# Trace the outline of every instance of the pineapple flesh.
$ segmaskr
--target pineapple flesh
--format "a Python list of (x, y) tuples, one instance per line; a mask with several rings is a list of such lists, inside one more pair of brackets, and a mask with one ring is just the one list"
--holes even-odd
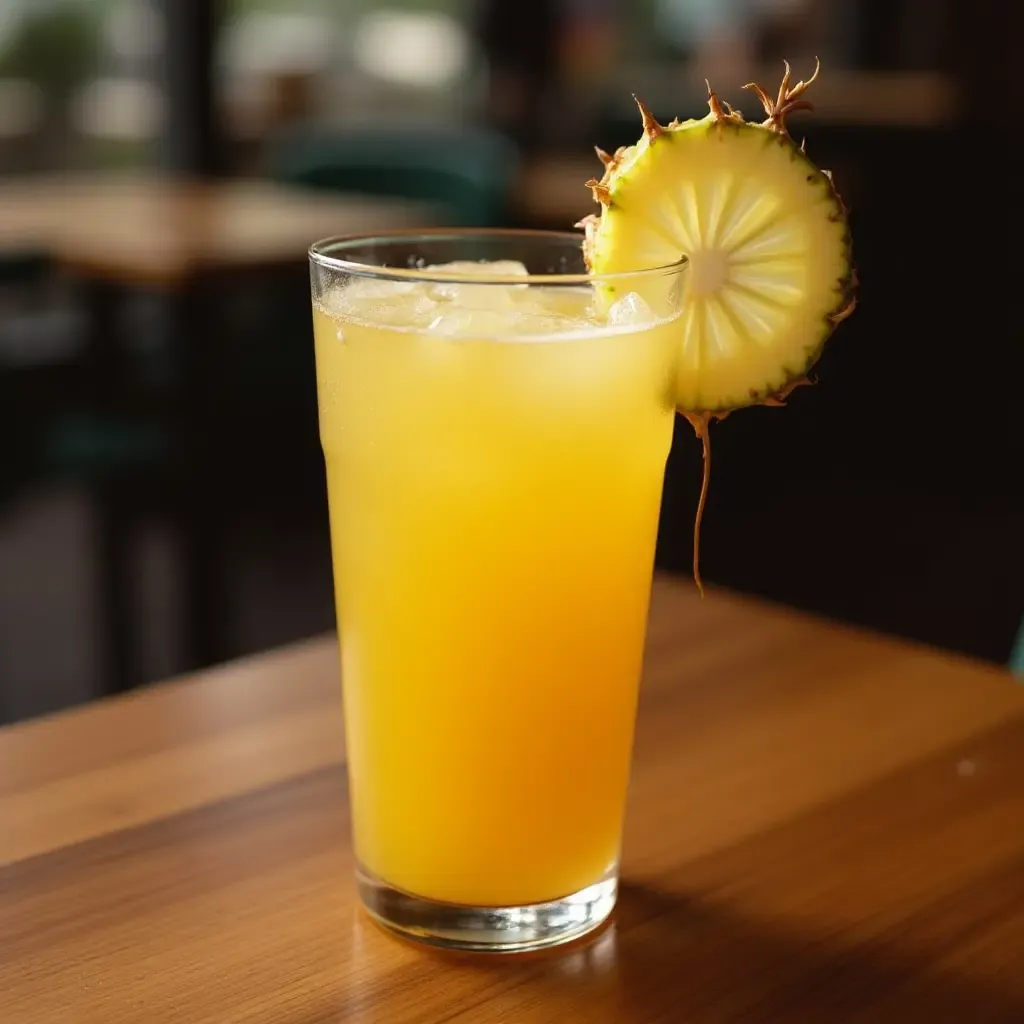
[(639, 99), (644, 134), (637, 143), (611, 155), (597, 150), (605, 169), (602, 179), (588, 182), (602, 213), (584, 218), (584, 255), (592, 273), (612, 273), (670, 264), (684, 255), (688, 258), (675, 391), (676, 407), (690, 422), (704, 446), (704, 475), (694, 527), (693, 572), (700, 590), (699, 535), (710, 475), (709, 422), (747, 405), (780, 405), (794, 388), (808, 381), (807, 375), (835, 326), (852, 312), (856, 300), (847, 212), (828, 172), (815, 166), (788, 133), (787, 116), (811, 105), (802, 97), (819, 73), (793, 84), (788, 63), (776, 97), (751, 83), (766, 113), (764, 122), (748, 122), (708, 86), (709, 113), (702, 119), (660, 125)]
[(639, 100), (645, 133), (638, 143), (611, 156), (598, 152), (606, 167), (603, 178), (588, 183), (602, 208), (600, 216), (585, 219), (585, 253), (592, 272), (608, 273), (669, 264), (684, 254), (688, 259), (675, 403), (688, 417), (719, 417), (742, 406), (776, 403), (805, 378), (836, 323), (852, 310), (854, 285), (846, 211), (828, 172), (816, 168), (786, 130), (786, 115), (809, 106), (801, 97), (817, 75), (791, 86), (788, 66), (777, 98), (754, 86), (768, 114), (764, 123), (748, 122), (709, 90), (709, 114), (703, 118), (661, 126)]

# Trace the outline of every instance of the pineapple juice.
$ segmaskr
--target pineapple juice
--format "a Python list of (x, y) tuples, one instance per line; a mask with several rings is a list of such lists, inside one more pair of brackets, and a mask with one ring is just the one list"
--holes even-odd
[(663, 476), (673, 426), (672, 384), (679, 323), (646, 321), (626, 299), (624, 315), (594, 318), (587, 293), (520, 287), (488, 287), (426, 289), (357, 280), (313, 306), (321, 436), (326, 461), (355, 851), (362, 868), (395, 888), (430, 899), (479, 906), (510, 906), (557, 899), (591, 884), (615, 866), (618, 857)]

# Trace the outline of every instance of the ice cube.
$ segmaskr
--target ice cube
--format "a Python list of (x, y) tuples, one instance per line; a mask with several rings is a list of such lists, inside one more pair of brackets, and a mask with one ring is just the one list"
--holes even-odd
[(647, 302), (635, 292), (629, 292), (627, 295), (613, 303), (608, 310), (607, 318), (609, 324), (625, 326), (630, 325), (634, 326), (652, 323), (655, 319), (654, 313)]
[(510, 317), (493, 310), (479, 309), (449, 308), (444, 312), (439, 314), (429, 324), (427, 329), (430, 333), (447, 337), (469, 339), (480, 339), (510, 336), (514, 331)]
[(517, 310), (524, 313), (565, 318), (575, 321), (581, 326), (592, 319), (592, 307), (593, 295), (592, 289), (562, 286), (533, 286), (518, 293), (517, 302)]
[[(429, 287), (430, 296), (437, 301), (453, 302), (467, 308), (508, 310), (514, 307), (516, 299), (515, 293), (524, 290), (527, 285), (468, 283), (464, 281), (434, 282)], [(490, 262), (457, 261), (444, 264), (429, 265), (423, 268), (424, 273), (435, 273), (440, 276), (449, 275), (465, 278), (470, 277), (505, 278), (526, 277), (528, 273), (526, 266), (516, 261), (503, 260)]]
[(353, 298), (388, 298), (422, 289), (421, 283), (417, 281), (410, 281), (368, 277), (351, 277), (342, 290), (344, 295)]
[(337, 316), (353, 315), (353, 311), (375, 301), (392, 302), (397, 301), (402, 297), (417, 292), (426, 294), (425, 287), (418, 282), (412, 282), (370, 278), (353, 277), (326, 290), (320, 300), (320, 304), (327, 312)]
[(428, 330), (433, 334), (455, 338), (479, 340), (543, 339), (566, 335), (579, 330), (584, 326), (579, 320), (553, 314), (545, 315), (534, 313), (504, 312), (493, 310), (476, 310), (458, 309), (449, 307), (448, 311), (440, 314), (430, 324)]
[(527, 313), (516, 315), (513, 320), (513, 331), (517, 336), (525, 338), (550, 338), (555, 336), (566, 335), (578, 330), (584, 325), (577, 319), (556, 314)]
[(521, 262), (509, 260), (499, 260), (497, 261), (455, 261), (447, 263), (427, 265), (421, 269), (425, 273), (448, 274), (459, 277), (524, 277), (528, 275), (527, 268)]
[(331, 291), (322, 301), (327, 311), (341, 318), (388, 326), (403, 327), (425, 326), (435, 314), (436, 303), (429, 297), (426, 286), (422, 283), (368, 278), (352, 278), (344, 285)]
[(433, 300), (469, 309), (501, 311), (513, 311), (517, 305), (513, 286), (482, 284), (437, 284), (431, 285), (430, 295)]

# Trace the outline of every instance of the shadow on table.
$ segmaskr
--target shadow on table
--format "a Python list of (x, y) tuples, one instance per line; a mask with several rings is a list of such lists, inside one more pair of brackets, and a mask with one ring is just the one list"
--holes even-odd
[(629, 883), (623, 886), (614, 923), (590, 943), (571, 950), (537, 955), (514, 964), (481, 965), (479, 959), (461, 961), (492, 975), (499, 1007), (490, 1007), (495, 1020), (583, 1020), (621, 1024), (671, 1024), (715, 1022), (849, 1022), (928, 1021), (1019, 1022), (1024, 1020), (1024, 1001), (1013, 994), (957, 976), (932, 964), (925, 956), (909, 955), (882, 942), (844, 945), (837, 940), (772, 930), (769, 925), (745, 920), (725, 909)]

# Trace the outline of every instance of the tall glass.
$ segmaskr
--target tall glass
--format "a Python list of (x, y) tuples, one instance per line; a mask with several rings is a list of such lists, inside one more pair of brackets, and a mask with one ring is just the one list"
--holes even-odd
[(580, 235), (538, 232), (450, 232), (325, 240), (310, 250), (321, 437), (326, 463), (343, 682), (351, 807), (360, 895), (370, 914), (391, 929), (440, 945), (489, 950), (533, 949), (573, 939), (602, 923), (615, 903), (621, 834), (663, 476), (673, 425), (672, 386), (684, 265), (592, 278), (582, 264)]

